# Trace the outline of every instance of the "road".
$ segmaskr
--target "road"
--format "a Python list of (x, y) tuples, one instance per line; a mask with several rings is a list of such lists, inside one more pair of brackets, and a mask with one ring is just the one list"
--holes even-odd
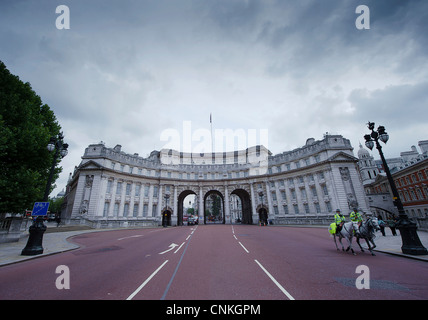
[[(264, 227), (245, 225), (202, 225), (194, 226), (110, 231), (87, 233), (73, 237), (72, 241), (80, 245), (80, 249), (0, 267), (0, 300), (19, 299), (139, 300), (283, 300), (344, 299), (428, 299), (428, 263), (380, 253), (373, 257), (368, 253), (357, 252), (357, 256), (344, 252), (337, 252), (332, 239), (325, 228)], [(357, 289), (356, 280), (361, 274), (355, 272), (359, 265), (367, 266), (370, 289)], [(69, 289), (58, 289), (56, 285), (66, 283), (67, 274), (57, 270), (57, 266), (65, 266), (69, 271)]]

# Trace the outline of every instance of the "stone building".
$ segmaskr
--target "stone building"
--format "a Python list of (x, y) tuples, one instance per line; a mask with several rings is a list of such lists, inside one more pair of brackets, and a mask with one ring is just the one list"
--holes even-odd
[[(428, 139), (418, 143), (422, 153), (418, 152), (415, 146), (412, 146), (410, 151), (401, 152), (399, 158), (386, 159), (396, 186), (405, 211), (409, 218), (416, 222), (420, 230), (428, 230)], [(359, 167), (369, 207), (376, 216), (381, 216), (384, 220), (391, 216), (398, 216), (398, 211), (393, 202), (393, 197), (389, 182), (383, 170), (383, 166), (378, 164), (374, 164), (373, 157), (361, 146), (358, 152), (359, 162)]]
[(222, 223), (232, 223), (256, 224), (265, 220), (274, 224), (330, 224), (333, 218), (334, 212), (338, 208), (347, 215), (356, 205), (363, 212), (369, 213), (357, 164), (350, 141), (339, 135), (327, 135), (322, 140), (308, 139), (304, 147), (274, 155), (263, 146), (256, 146), (243, 150), (219, 153), (195, 154), (165, 149), (154, 151), (146, 158), (123, 152), (120, 145), (110, 149), (102, 143), (89, 145), (86, 149), (81, 162), (70, 176), (66, 191), (62, 219), (68, 223), (80, 223), (99, 228), (123, 226), (154, 226), (164, 224), (173, 225), (183, 225), (183, 200), (190, 194), (194, 195), (200, 223), (206, 223), (205, 214), (210, 195), (215, 194), (221, 198)]

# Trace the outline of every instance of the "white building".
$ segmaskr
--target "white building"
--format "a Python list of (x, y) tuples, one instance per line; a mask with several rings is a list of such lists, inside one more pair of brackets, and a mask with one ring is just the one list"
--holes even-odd
[[(120, 144), (113, 148), (106, 147), (103, 143), (90, 145), (86, 149), (81, 162), (70, 177), (66, 190), (64, 210), (62, 214), (63, 220), (69, 223), (81, 223), (100, 228), (105, 227), (159, 225), (164, 221), (169, 225), (183, 225), (183, 201), (186, 196), (194, 193), (197, 204), (200, 223), (204, 223), (204, 214), (208, 196), (213, 193), (219, 195), (222, 200), (223, 223), (235, 222), (238, 213), (243, 224), (257, 224), (262, 219), (266, 219), (275, 224), (331, 224), (335, 210), (339, 209), (346, 214), (350, 212), (353, 207), (358, 206), (362, 212), (369, 212), (364, 196), (364, 191), (357, 165), (358, 160), (353, 154), (353, 148), (348, 140), (339, 135), (325, 135), (322, 140), (308, 139), (304, 147), (274, 155), (263, 146), (256, 146), (243, 150), (211, 154), (192, 154), (169, 150), (153, 151), (148, 158), (122, 152)], [(236, 209), (232, 199), (235, 195), (239, 198), (240, 210)]]

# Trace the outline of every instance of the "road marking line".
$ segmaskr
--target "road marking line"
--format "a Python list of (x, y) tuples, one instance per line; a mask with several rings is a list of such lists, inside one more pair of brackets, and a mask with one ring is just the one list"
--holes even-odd
[(281, 285), (264, 267), (263, 267), (256, 259), (254, 260), (259, 266), (268, 276), (281, 291), (291, 300), (295, 300)]
[(167, 259), (163, 264), (154, 271), (141, 285), (125, 300), (132, 300), (135, 295), (139, 293), (138, 292), (142, 290), (147, 283), (157, 274), (168, 261)]
[(236, 236), (234, 234), (233, 237), (237, 240), (238, 240)]
[(239, 243), (246, 252), (249, 253), (249, 252), (244, 246), (241, 242), (238, 241)]
[[(184, 244), (186, 242), (183, 242), (178, 248), (175, 252), (174, 250), (174, 254), (178, 252)], [(187, 239), (186, 238), (186, 240), (187, 240)]]
[(130, 236), (117, 239), (118, 241), (130, 238), (140, 237), (144, 235), (132, 235), (134, 236)]
[(234, 233), (234, 228), (232, 224), (232, 232), (234, 235), (235, 231)]
[(185, 240), (187, 241), (191, 236), (191, 233)]
[(163, 295), (160, 300), (165, 300), (165, 298), (175, 277), (181, 263), (185, 254), (190, 243), (190, 241), (188, 241), (186, 245), (178, 263), (165, 290)]

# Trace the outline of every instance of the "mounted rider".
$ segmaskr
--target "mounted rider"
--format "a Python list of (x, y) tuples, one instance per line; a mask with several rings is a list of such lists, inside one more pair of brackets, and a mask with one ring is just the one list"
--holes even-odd
[(362, 223), (362, 215), (359, 213), (357, 208), (353, 208), (353, 210), (350, 214), (350, 218), (353, 223), (359, 227), (354, 229), (356, 229), (356, 233), (360, 233), (360, 231), (359, 230)]
[(338, 234), (341, 230), (344, 224), (346, 219), (345, 218), (343, 214), (341, 213), (340, 209), (337, 209), (334, 217), (336, 225), (336, 234)]

